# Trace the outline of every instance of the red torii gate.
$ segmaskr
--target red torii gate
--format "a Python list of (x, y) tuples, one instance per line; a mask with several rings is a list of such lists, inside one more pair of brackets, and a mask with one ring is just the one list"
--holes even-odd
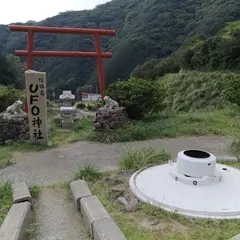
[[(33, 61), (33, 57), (37, 56), (60, 57), (93, 57), (97, 58), (98, 74), (101, 96), (105, 89), (104, 76), (103, 69), (102, 58), (112, 58), (112, 52), (101, 52), (100, 40), (100, 36), (115, 36), (117, 31), (113, 30), (94, 29), (74, 28), (48, 27), (36, 26), (9, 25), (9, 26), (10, 31), (26, 32), (28, 33), (27, 40), (27, 50), (16, 50), (15, 52), (17, 56), (27, 56), (27, 70), (32, 68)], [(34, 32), (48, 33), (71, 34), (89, 34), (94, 36), (95, 40), (95, 46), (96, 52), (83, 52), (61, 51), (34, 51)], [(26, 112), (28, 112), (27, 103), (26, 105)]]

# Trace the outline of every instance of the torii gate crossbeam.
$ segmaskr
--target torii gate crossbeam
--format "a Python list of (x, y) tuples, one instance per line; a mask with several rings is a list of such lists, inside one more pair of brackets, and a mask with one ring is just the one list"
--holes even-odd
[[(105, 91), (104, 74), (103, 69), (102, 58), (112, 58), (112, 52), (101, 52), (100, 40), (100, 36), (116, 36), (116, 30), (91, 29), (79, 28), (69, 28), (53, 27), (31, 26), (13, 25), (9, 25), (9, 29), (12, 31), (23, 32), (28, 32), (27, 41), (27, 50), (16, 50), (15, 52), (17, 56), (27, 56), (27, 70), (32, 69), (33, 61), (33, 57), (39, 56), (58, 57), (94, 57), (97, 59), (98, 75), (101, 95), (103, 95), (104, 89)], [(94, 36), (95, 40), (95, 52), (82, 52), (60, 51), (34, 51), (34, 32), (45, 33), (71, 34), (89, 34)], [(27, 106), (26, 107), (26, 111), (28, 111)]]

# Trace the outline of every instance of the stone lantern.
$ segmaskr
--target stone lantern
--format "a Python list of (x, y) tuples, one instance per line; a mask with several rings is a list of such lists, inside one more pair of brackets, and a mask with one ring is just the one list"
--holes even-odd
[(75, 109), (76, 108), (72, 106), (73, 100), (75, 99), (75, 95), (73, 95), (71, 91), (63, 91), (63, 93), (59, 98), (62, 103), (62, 105), (60, 108), (60, 116), (62, 120), (62, 127), (65, 128), (73, 128), (74, 124), (74, 120), (76, 112)]

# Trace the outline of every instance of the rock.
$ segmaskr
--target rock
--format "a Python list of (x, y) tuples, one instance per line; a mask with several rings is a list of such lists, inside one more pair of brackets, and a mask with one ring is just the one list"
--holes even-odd
[(120, 180), (121, 179), (111, 178), (106, 178), (105, 180), (109, 185), (113, 186), (117, 185), (124, 184), (124, 181)]
[(132, 198), (128, 204), (124, 206), (126, 207), (125, 208), (126, 212), (133, 212), (137, 210), (139, 201), (138, 200), (137, 198)]
[(127, 200), (128, 201), (130, 202), (132, 199), (137, 199), (138, 202), (139, 200), (137, 198), (130, 193), (126, 194), (124, 196)]
[(96, 131), (99, 131), (107, 129), (116, 129), (123, 126), (129, 122), (129, 120), (126, 112), (126, 108), (122, 107), (117, 107), (113, 109), (104, 108), (100, 108), (96, 113), (96, 116), (94, 122), (94, 126)]
[(125, 206), (129, 204), (125, 197), (120, 197), (117, 199), (117, 203), (118, 202), (123, 205)]
[(125, 197), (119, 197), (117, 198), (117, 202), (121, 204), (122, 205), (124, 205), (124, 210), (127, 212), (133, 212), (137, 210), (138, 209), (138, 205), (139, 201), (138, 199), (132, 196), (131, 195), (131, 199), (129, 200)]
[(16, 114), (9, 114), (4, 113), (0, 114), (0, 144), (2, 145), (6, 144), (10, 144), (15, 140), (24, 140), (29, 139), (29, 133), (28, 116), (26, 113)]
[(121, 196), (124, 195), (125, 191), (125, 187), (122, 185), (115, 185), (117, 186), (112, 186), (110, 189), (110, 191), (113, 197), (114, 198), (116, 199)]
[(152, 226), (156, 226), (160, 224), (160, 221), (158, 220), (154, 220), (150, 222), (151, 227)]

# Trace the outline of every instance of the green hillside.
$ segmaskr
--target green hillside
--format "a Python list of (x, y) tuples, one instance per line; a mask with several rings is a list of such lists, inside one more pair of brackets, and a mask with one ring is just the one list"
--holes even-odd
[(177, 73), (182, 69), (189, 70), (212, 71), (240, 71), (240, 21), (233, 21), (235, 22), (230, 22), (214, 36), (208, 37), (202, 35), (189, 39), (188, 43), (183, 45), (176, 51), (171, 55), (166, 58), (160, 59), (152, 58), (147, 61), (142, 65), (137, 66), (132, 73), (133, 76), (148, 79), (155, 79), (159, 77), (163, 76), (168, 73)]
[[(113, 0), (110, 2), (99, 6), (92, 10), (78, 11), (71, 11), (63, 13), (40, 22), (28, 22), (27, 25), (32, 25), (68, 27), (101, 28), (117, 30), (117, 37), (102, 38), (102, 49), (113, 51), (113, 59), (104, 61), (106, 81), (108, 83), (114, 82), (118, 79), (127, 79), (135, 67), (142, 64), (149, 59), (154, 58), (159, 59), (167, 56), (171, 54), (182, 45), (186, 44), (188, 40), (197, 35), (213, 36), (228, 22), (235, 21), (240, 19), (240, 4), (239, 0), (184, 0), (180, 1), (176, 0)], [(34, 69), (47, 72), (49, 88), (54, 86), (57, 90), (57, 95), (64, 87), (75, 91), (77, 87), (91, 83), (97, 83), (96, 67), (96, 63), (94, 59), (75, 59), (35, 58)], [(41, 50), (72, 50), (89, 51), (94, 50), (93, 38), (87, 36), (39, 34), (36, 34), (35, 41), (35, 48)], [(15, 49), (26, 49), (26, 37), (24, 33), (11, 33), (8, 29), (6, 25), (0, 25), (0, 53), (13, 53)]]
[(204, 72), (192, 71), (190, 72), (185, 72), (174, 74), (168, 74), (158, 80), (159, 87), (164, 89), (164, 94), (163, 103), (165, 108), (170, 110), (177, 111), (182, 111), (186, 112), (191, 111), (195, 111), (199, 109), (219, 109), (229, 107), (231, 103), (240, 106), (240, 74), (229, 73), (213, 72)]

